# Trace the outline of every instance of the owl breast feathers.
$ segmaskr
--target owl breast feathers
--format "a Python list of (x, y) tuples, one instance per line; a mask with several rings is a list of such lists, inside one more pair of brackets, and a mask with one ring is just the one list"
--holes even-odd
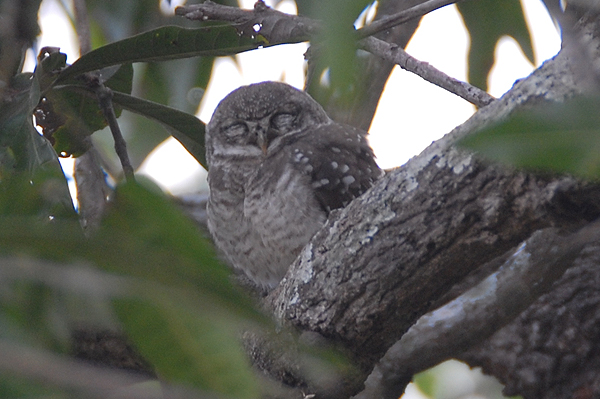
[(207, 209), (209, 229), (219, 250), (223, 252), (233, 267), (242, 271), (255, 283), (265, 289), (271, 289), (277, 285), (301, 250), (324, 223), (332, 210), (343, 207), (366, 190), (383, 174), (375, 162), (373, 153), (366, 140), (366, 132), (333, 122), (318, 103), (307, 94), (283, 83), (265, 82), (238, 88), (224, 98), (218, 106), (206, 130), (206, 147), (209, 170), (208, 176), (210, 195)]

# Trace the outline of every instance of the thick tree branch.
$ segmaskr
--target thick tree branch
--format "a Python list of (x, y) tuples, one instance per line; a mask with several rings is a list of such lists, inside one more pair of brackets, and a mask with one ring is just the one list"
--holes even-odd
[[(371, 190), (334, 216), (304, 250), (280, 286), (267, 298), (278, 317), (306, 330), (316, 331), (348, 348), (367, 370), (422, 315), (429, 311), (430, 304), (479, 266), (503, 254), (541, 228), (556, 226), (575, 226), (600, 216), (600, 188), (566, 176), (557, 178), (535, 176), (482, 162), (469, 153), (458, 150), (451, 145), (458, 138), (505, 117), (513, 110), (533, 99), (562, 99), (578, 91), (577, 86), (564, 71), (571, 69), (569, 59), (559, 56), (544, 65), (529, 78), (518, 83), (509, 94), (479, 111), (474, 117), (400, 168), (391, 172)], [(559, 80), (550, 80), (548, 76), (560, 76)]]
[(378, 363), (365, 383), (366, 389), (354, 398), (365, 399), (379, 397), (392, 399), (399, 397), (414, 374), (449, 359), (483, 341), (515, 318), (541, 295), (549, 291), (554, 282), (569, 268), (585, 246), (591, 243), (600, 242), (600, 222), (595, 222), (576, 233), (566, 236), (559, 234), (556, 228), (541, 230), (535, 233), (517, 249), (498, 271), (489, 276), (476, 286), (444, 306), (420, 318), (397, 343), (392, 346)]
[(263, 1), (257, 1), (252, 11), (218, 4), (211, 1), (207, 1), (203, 3), (177, 7), (174, 13), (192, 20), (207, 21), (224, 21), (232, 24), (240, 34), (253, 35), (259, 33), (265, 37), (271, 45), (280, 43), (306, 41), (320, 30), (320, 23), (309, 18), (283, 13), (266, 6)]

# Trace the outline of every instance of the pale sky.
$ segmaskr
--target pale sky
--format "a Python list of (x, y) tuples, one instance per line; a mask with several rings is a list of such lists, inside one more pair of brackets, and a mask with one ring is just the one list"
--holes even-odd
[[(369, 133), (370, 141), (381, 167), (388, 168), (401, 165), (468, 118), (474, 112), (474, 107), (458, 97), (425, 81), (419, 77), (396, 67), (386, 86)], [(250, 51), (237, 56), (237, 65), (227, 58), (218, 59), (210, 82), (198, 113), (201, 120), (208, 122), (217, 104), (225, 95), (239, 86), (266, 80), (281, 80), (299, 88), (303, 88), (306, 44), (301, 43)], [(462, 80), (466, 80), (466, 59), (468, 39), (464, 26), (455, 6), (448, 6), (426, 15), (406, 51), (418, 59), (429, 63), (453, 77)], [(202, 180), (203, 170), (187, 152), (172, 138), (165, 142), (148, 158), (139, 171), (150, 176), (164, 189), (176, 194), (195, 191)], [(498, 97), (508, 90), (516, 80), (528, 76), (535, 68), (526, 59), (512, 39), (503, 38), (496, 49), (496, 62), (489, 83), (491, 94)], [(559, 35), (540, 0), (522, 0), (532, 35), (538, 65), (558, 52), (560, 45)], [(49, 45), (58, 46), (69, 55), (70, 62), (77, 58), (77, 46), (69, 24), (64, 22), (52, 1), (42, 1), (42, 33), (41, 46)], [(295, 13), (295, 6), (292, 1), (282, 1), (277, 8), (281, 11)], [(251, 8), (254, 0), (242, 0), (243, 8)], [(182, 2), (172, 0), (172, 8)], [(66, 171), (71, 168), (68, 161), (64, 163)]]
[[(388, 168), (401, 165), (472, 115), (475, 107), (460, 98), (427, 82), (415, 75), (396, 67), (386, 86), (370, 130), (370, 141), (381, 167)], [(239, 86), (266, 80), (282, 80), (301, 89), (304, 83), (304, 61), (305, 43), (273, 47), (249, 52), (238, 55), (238, 66), (226, 58), (217, 61), (216, 67), (198, 115), (204, 122), (208, 122), (217, 104), (225, 95)], [(453, 5), (432, 12), (424, 17), (417, 32), (407, 47), (407, 52), (418, 59), (429, 63), (453, 77), (462, 80), (466, 80), (466, 58), (468, 47), (468, 38), (461, 18)], [(169, 140), (162, 146), (162, 151), (143, 165), (142, 170), (150, 174), (173, 193), (189, 191), (184, 178), (190, 172), (196, 174), (201, 173), (176, 142)], [(512, 38), (503, 38), (496, 49), (496, 61), (490, 81), (490, 94), (500, 96), (510, 88), (515, 80), (528, 76), (535, 68), (526, 59)], [(538, 65), (555, 55), (560, 48), (560, 37), (540, 0), (524, 0), (524, 6), (532, 33)], [(283, 12), (296, 12), (292, 1), (285, 1), (277, 7)], [(175, 173), (167, 172), (164, 167), (165, 162), (171, 162)], [(248, 8), (252, 7), (253, 0), (246, 0), (242, 6)]]

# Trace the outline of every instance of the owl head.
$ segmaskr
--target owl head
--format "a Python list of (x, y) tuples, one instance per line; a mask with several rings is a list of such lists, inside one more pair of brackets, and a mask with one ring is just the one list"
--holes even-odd
[(223, 99), (217, 107), (206, 130), (206, 139), (207, 159), (210, 166), (212, 154), (232, 155), (243, 157), (265, 157), (276, 148), (283, 138), (303, 131), (310, 126), (325, 124), (332, 122), (322, 107), (307, 94), (287, 84), (276, 82), (263, 82), (238, 88)]

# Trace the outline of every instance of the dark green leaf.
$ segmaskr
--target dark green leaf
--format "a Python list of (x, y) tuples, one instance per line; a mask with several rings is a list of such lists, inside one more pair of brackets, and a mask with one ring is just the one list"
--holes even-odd
[(15, 77), (11, 83), (12, 88), (17, 92), (0, 105), (0, 165), (4, 171), (11, 170), (33, 172), (42, 165), (56, 160), (56, 154), (48, 143), (34, 128), (32, 118), (33, 110), (39, 101), (40, 93), (38, 82), (31, 74), (22, 74)]
[[(40, 99), (39, 80), (30, 74), (22, 74), (14, 77), (11, 82), (11, 89), (15, 92), (12, 97), (0, 106), (0, 190), (3, 197), (2, 206), (16, 206), (23, 203), (23, 198), (18, 195), (35, 192), (36, 201), (31, 196), (28, 207), (33, 210), (32, 204), (36, 204), (33, 212), (44, 217), (51, 217), (74, 216), (74, 210), (68, 187), (56, 154), (49, 142), (34, 129), (32, 117), (33, 111)], [(6, 196), (9, 191), (11, 199)]]
[(131, 96), (122, 93), (114, 92), (113, 101), (121, 106), (125, 109), (139, 114), (156, 121), (165, 126), (171, 135), (178, 140), (203, 167), (207, 170), (207, 163), (205, 157), (204, 137), (205, 125), (197, 118), (193, 115), (156, 103)]
[(42, 51), (38, 57), (38, 64), (35, 69), (34, 75), (42, 93), (45, 93), (54, 83), (58, 77), (59, 72), (66, 67), (67, 55), (58, 51), (58, 49), (54, 49), (51, 51)]
[[(69, 155), (80, 155), (88, 149), (89, 145), (88, 136), (94, 132), (104, 128), (107, 123), (95, 97), (91, 97), (78, 91), (71, 90), (71, 86), (58, 86), (47, 92), (45, 106), (59, 118), (60, 127), (51, 126), (49, 135), (55, 140), (54, 146), (57, 152), (64, 156)], [(133, 70), (131, 64), (123, 64), (103, 83), (108, 87), (114, 90), (130, 93), (132, 88)], [(118, 117), (121, 111), (120, 107), (115, 107), (115, 112)], [(56, 129), (53, 133), (52, 128)]]
[(234, 27), (228, 25), (189, 29), (174, 26), (166, 26), (112, 43), (87, 53), (61, 73), (59, 81), (63, 81), (77, 75), (109, 66), (125, 63), (155, 61), (167, 60), (200, 56), (211, 56), (230, 55), (256, 48), (265, 44), (258, 39), (253, 39), (243, 36), (239, 36)]
[(582, 177), (596, 179), (600, 176), (600, 108), (600, 98), (576, 98), (562, 104), (548, 102), (514, 114), (506, 121), (465, 138), (458, 143), (473, 150), (490, 159), (517, 166), (537, 170), (548, 170), (556, 172), (570, 173)]
[(487, 77), (494, 63), (494, 54), (496, 45), (502, 36), (509, 36), (515, 39), (523, 52), (532, 64), (534, 63), (534, 56), (531, 38), (524, 16), (520, 0), (473, 0), (456, 3), (458, 9), (462, 16), (470, 35), (471, 43), (469, 51), (469, 70), (468, 79), (470, 83), (487, 91)]
[(0, 218), (0, 253), (21, 253), (61, 262), (72, 262), (84, 259), (108, 271), (196, 292), (238, 315), (258, 319), (262, 318), (254, 309), (248, 298), (233, 286), (229, 277), (229, 270), (217, 259), (211, 244), (201, 234), (197, 227), (172, 203), (162, 195), (151, 192), (137, 184), (129, 183), (118, 187), (108, 215), (93, 240), (85, 241), (78, 221), (54, 220), (13, 216)]

